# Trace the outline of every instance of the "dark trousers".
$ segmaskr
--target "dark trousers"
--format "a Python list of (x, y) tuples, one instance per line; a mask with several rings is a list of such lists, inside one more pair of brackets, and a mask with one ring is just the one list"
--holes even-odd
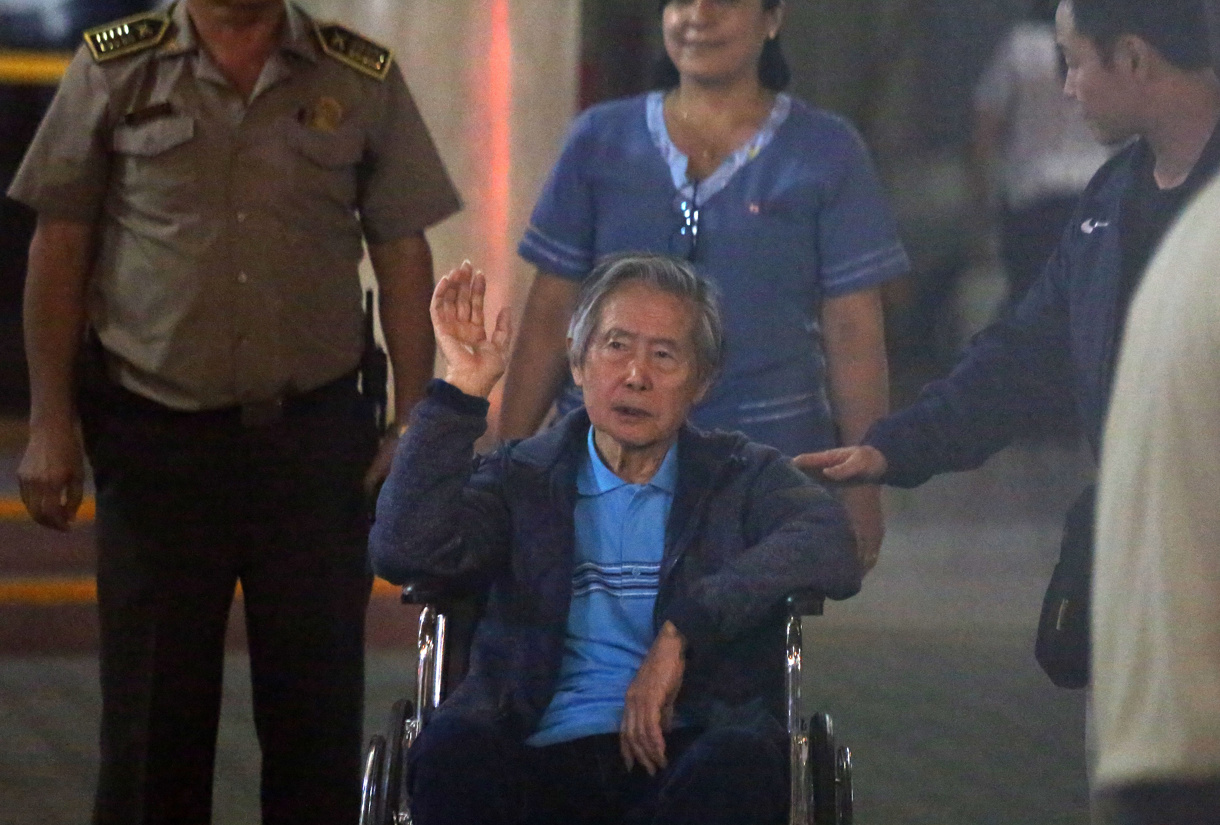
[(97, 491), (98, 595), (101, 636), (101, 762), (93, 822), (105, 824), (171, 823), (191, 825), (210, 823), (214, 759), (220, 702), (226, 621), (237, 582), (241, 584), (246, 614), (256, 730), (262, 753), (261, 800), (264, 823), (355, 823), (358, 817), (363, 690), (363, 625), (372, 580), (366, 563), (367, 513), (360, 482), (377, 444), (374, 423), (351, 378), (288, 402), (281, 421), (245, 427), (237, 410), (196, 413), (176, 413), (100, 380), (81, 391), (82, 420)]
[(777, 825), (786, 821), (788, 795), (786, 750), (782, 741), (747, 728), (718, 728), (706, 731), (680, 729), (667, 736), (668, 767), (652, 778), (639, 766), (629, 773), (619, 752), (618, 734), (589, 737), (542, 748), (527, 747), (496, 726), (442, 713), (426, 726), (409, 754), (410, 788), (415, 825), (643, 825), (650, 822), (660, 825)]
[(1099, 825), (1220, 825), (1220, 779), (1193, 781), (1169, 781), (1134, 784), (1101, 791), (1093, 799), (1094, 821)]

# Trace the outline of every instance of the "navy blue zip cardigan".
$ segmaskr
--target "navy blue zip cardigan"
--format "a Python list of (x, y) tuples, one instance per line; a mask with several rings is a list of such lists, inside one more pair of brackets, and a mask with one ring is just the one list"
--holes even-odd
[[(416, 410), (380, 496), (370, 544), (374, 571), (395, 584), (419, 575), (474, 582), (487, 590), (487, 602), (473, 636), (469, 674), (438, 712), (468, 714), (501, 723), (521, 738), (531, 734), (553, 695), (563, 652), (572, 587), (577, 466), (585, 449), (589, 419), (580, 408), (546, 432), (472, 460), (474, 441), (485, 431), (487, 403), (436, 380)], [(742, 719), (783, 718), (783, 600), (795, 588), (813, 588), (836, 600), (858, 592), (862, 575), (847, 517), (837, 501), (795, 469), (774, 449), (751, 443), (739, 434), (706, 433), (684, 426), (678, 440), (678, 481), (667, 529), (654, 626), (671, 620), (689, 642), (686, 671), (676, 707), (695, 724), (739, 723)]]
[[(884, 483), (912, 488), (941, 472), (974, 469), (1018, 436), (1045, 428), (1045, 423), (1075, 414), (1096, 458), (1100, 451), (1101, 433), (1107, 411), (1125, 308), (1122, 302), (1124, 201), (1140, 163), (1152, 152), (1145, 141), (1137, 139), (1104, 164), (1090, 181), (1058, 245), (1039, 278), (1011, 314), (978, 333), (949, 377), (927, 385), (914, 404), (875, 423), (862, 441), (879, 449), (888, 461)], [(1193, 192), (1209, 180), (1220, 162), (1220, 132), (1218, 128), (1183, 186)]]

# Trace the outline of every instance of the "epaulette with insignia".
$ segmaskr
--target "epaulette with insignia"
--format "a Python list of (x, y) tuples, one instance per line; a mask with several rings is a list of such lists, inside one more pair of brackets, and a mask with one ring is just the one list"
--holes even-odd
[(95, 60), (100, 62), (149, 49), (159, 45), (171, 27), (169, 14), (162, 12), (150, 12), (129, 17), (84, 31), (83, 37)]
[(321, 24), (315, 23), (315, 31), (321, 48), (327, 55), (364, 74), (382, 80), (387, 76), (392, 62), (392, 54), (390, 50), (340, 25), (332, 23)]

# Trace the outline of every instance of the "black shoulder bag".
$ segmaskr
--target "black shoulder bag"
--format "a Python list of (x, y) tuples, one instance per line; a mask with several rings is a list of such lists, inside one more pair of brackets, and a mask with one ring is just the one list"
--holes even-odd
[(1035, 658), (1056, 687), (1079, 689), (1088, 685), (1090, 664), (1090, 594), (1093, 552), (1094, 509), (1096, 488), (1091, 486), (1084, 490), (1067, 513), (1061, 544), (1059, 560), (1054, 569), (1043, 602), (1036, 638)]

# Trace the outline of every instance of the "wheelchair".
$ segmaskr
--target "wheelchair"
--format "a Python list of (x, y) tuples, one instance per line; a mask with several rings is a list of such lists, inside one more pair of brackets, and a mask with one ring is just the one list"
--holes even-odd
[[(468, 638), (454, 639), (455, 619), (463, 631), (471, 629), (475, 620), (468, 600), (447, 594), (437, 582), (413, 581), (402, 587), (402, 602), (421, 606), (418, 627), (418, 660), (414, 700), (402, 698), (393, 705), (385, 733), (372, 735), (364, 760), (360, 825), (412, 825), (406, 781), (406, 753), (444, 696), (446, 682), (455, 683), (463, 673), (468, 650), (454, 650), (468, 644)], [(836, 745), (833, 722), (825, 712), (803, 717), (801, 709), (802, 616), (823, 614), (823, 598), (812, 593), (800, 592), (787, 596), (785, 681), (790, 762), (790, 788), (789, 825), (851, 825), (853, 818), (852, 757), (849, 748)]]

